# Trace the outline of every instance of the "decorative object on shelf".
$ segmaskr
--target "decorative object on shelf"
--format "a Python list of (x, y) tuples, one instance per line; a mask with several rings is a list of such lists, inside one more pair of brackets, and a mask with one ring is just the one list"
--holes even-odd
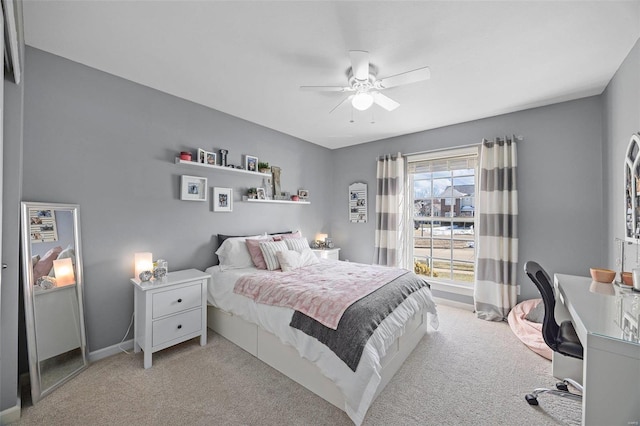
[(234, 169), (236, 167), (232, 164), (227, 164), (226, 167)]
[(162, 259), (158, 259), (155, 263), (154, 261), (153, 277), (157, 280), (161, 280), (165, 279), (168, 273), (168, 263), (166, 260)]
[(180, 154), (180, 158), (181, 160), (190, 161), (192, 160), (192, 156), (191, 152), (183, 151)]
[(38, 287), (43, 290), (47, 290), (56, 287), (56, 278), (47, 276), (43, 276), (39, 278), (38, 278), (35, 283), (34, 285)]
[(58, 259), (53, 261), (53, 266), (54, 272), (58, 286), (63, 287), (61, 286), (71, 285), (76, 283), (73, 263), (71, 258), (66, 258), (62, 259)]
[(245, 155), (245, 166), (244, 166), (246, 170), (256, 172), (258, 171), (258, 157), (253, 156), (249, 155)]
[(217, 154), (213, 152), (205, 151), (205, 163), (211, 165), (216, 165)]
[(142, 271), (138, 276), (141, 282), (148, 282), (153, 278), (153, 274), (151, 271), (147, 270), (148, 271)]
[(268, 162), (258, 162), (257, 166), (260, 173), (269, 173), (270, 169), (269, 164)]
[(271, 169), (272, 174), (273, 178), (273, 195), (280, 195), (281, 193), (281, 168), (277, 166), (272, 166)]
[(325, 245), (325, 248), (330, 249), (334, 248), (334, 244), (331, 238), (327, 237), (326, 237), (324, 241)]
[(197, 162), (199, 163), (206, 164), (206, 150), (199, 148), (198, 147), (197, 154)]
[(207, 179), (205, 178), (185, 175), (181, 175), (181, 200), (196, 201), (207, 201)]
[(292, 201), (299, 201), (299, 196), (297, 195), (292, 195), (291, 198)]
[(150, 271), (154, 268), (153, 267), (152, 253), (148, 252), (138, 252), (140, 253), (135, 253), (134, 258), (134, 277), (140, 277), (141, 272)]
[(257, 188), (257, 192), (256, 193), (257, 199), (262, 200), (266, 200), (266, 197), (265, 188)]
[(232, 212), (233, 196), (233, 190), (230, 188), (222, 188), (214, 187), (214, 212)]
[(246, 169), (245, 168), (244, 166), (240, 165), (239, 165), (235, 167), (235, 169), (242, 170)]
[(632, 134), (627, 150), (625, 160), (625, 205), (624, 209), (625, 213), (625, 240), (638, 243), (640, 238), (640, 133)]
[(366, 223), (368, 218), (367, 211), (368, 213), (367, 192), (367, 184), (363, 183), (354, 183), (349, 186), (349, 221), (352, 223)]
[(220, 149), (219, 151), (220, 155), (220, 165), (224, 167), (227, 165), (227, 160), (228, 150), (224, 149)]
[(265, 199), (273, 199), (273, 195), (274, 195), (273, 191), (272, 180), (270, 177), (265, 177), (264, 179), (263, 177), (262, 185), (265, 190)]
[(247, 197), (250, 199), (257, 199), (257, 188), (249, 188), (247, 191)]
[(309, 191), (305, 189), (299, 189), (298, 192), (298, 197), (302, 200), (307, 200), (309, 197)]

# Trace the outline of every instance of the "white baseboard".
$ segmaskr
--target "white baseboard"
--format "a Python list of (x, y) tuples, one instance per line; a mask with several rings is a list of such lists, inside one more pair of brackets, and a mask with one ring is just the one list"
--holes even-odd
[(88, 353), (89, 362), (95, 362), (102, 359), (112, 356), (124, 351), (124, 350), (128, 351), (133, 350), (133, 339), (131, 339), (118, 344), (117, 344), (95, 351)]
[(457, 301), (442, 298), (436, 297), (434, 296), (433, 298), (436, 303), (436, 304), (449, 306), (469, 311), (474, 312), (475, 308), (473, 305)]
[(0, 425), (6, 425), (20, 421), (21, 409), (21, 404), (20, 399), (18, 399), (16, 405), (8, 408), (0, 412)]

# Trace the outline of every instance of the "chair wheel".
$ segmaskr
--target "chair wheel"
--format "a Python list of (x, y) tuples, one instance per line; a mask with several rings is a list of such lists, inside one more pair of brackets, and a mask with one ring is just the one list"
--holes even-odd
[(525, 397), (526, 401), (530, 404), (528, 405), (533, 405), (537, 406), (538, 405), (538, 401), (536, 397), (532, 394), (527, 394)]
[(561, 391), (567, 392), (569, 391), (568, 386), (565, 382), (560, 382), (556, 383), (556, 388)]

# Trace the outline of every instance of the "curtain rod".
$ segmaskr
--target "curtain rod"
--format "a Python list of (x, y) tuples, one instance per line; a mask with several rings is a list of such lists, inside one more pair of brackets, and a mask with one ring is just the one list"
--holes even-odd
[[(475, 147), (483, 145), (481, 141), (480, 143), (476, 143), (456, 146), (452, 147), (441, 148), (425, 151), (409, 153), (404, 154), (404, 156), (416, 155), (435, 152), (445, 151), (454, 149)], [(525, 139), (521, 134), (514, 137), (517, 141), (521, 142)], [(502, 138), (496, 138), (494, 139), (502, 140)]]

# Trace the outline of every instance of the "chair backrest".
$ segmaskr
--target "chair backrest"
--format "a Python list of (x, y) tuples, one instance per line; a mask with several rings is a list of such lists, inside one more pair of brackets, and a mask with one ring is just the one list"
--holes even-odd
[(541, 294), (545, 309), (544, 319), (542, 325), (542, 332), (545, 343), (554, 351), (557, 351), (557, 339), (559, 327), (555, 319), (554, 311), (555, 307), (555, 299), (554, 290), (549, 277), (545, 270), (535, 261), (527, 261), (524, 267), (526, 273), (536, 286)]

